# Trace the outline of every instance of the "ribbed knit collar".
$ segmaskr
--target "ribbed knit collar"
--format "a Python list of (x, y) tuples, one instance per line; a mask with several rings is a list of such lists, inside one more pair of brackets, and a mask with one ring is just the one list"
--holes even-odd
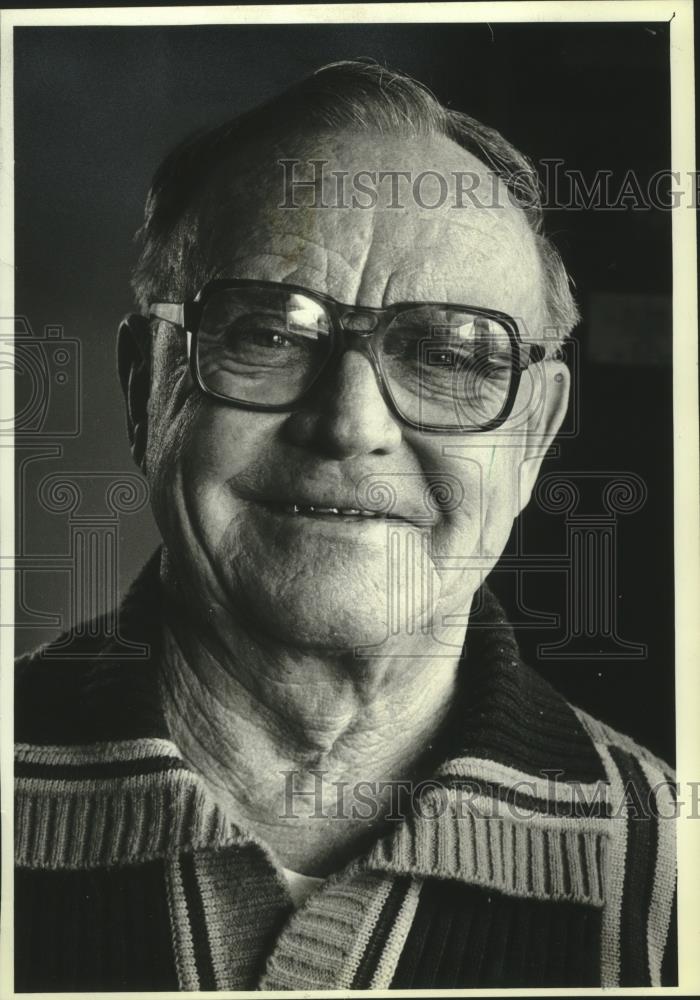
[[(607, 823), (604, 807), (582, 815), (576, 805), (596, 799), (607, 777), (591, 738), (566, 700), (521, 661), (514, 635), (497, 600), (485, 586), (476, 595), (460, 669), (463, 710), (458, 709), (450, 755), (436, 771), (433, 786), (423, 801), (433, 803), (397, 826), (356, 863), (371, 869), (460, 879), (520, 894), (584, 898), (600, 905), (601, 838)], [(32, 798), (47, 791), (32, 783), (62, 779), (79, 795), (79, 781), (98, 783), (101, 796), (112, 782), (147, 787), (151, 796), (182, 800), (166, 822), (162, 816), (153, 829), (132, 840), (127, 829), (120, 845), (111, 844), (109, 825), (122, 806), (104, 806), (104, 830), (98, 835), (99, 817), (93, 810), (89, 821), (71, 820), (79, 824), (67, 857), (53, 858), (50, 834), (24, 845), (25, 862), (80, 866), (89, 852), (95, 864), (155, 856), (183, 848), (219, 847), (251, 840), (230, 823), (208, 796), (203, 782), (188, 768), (171, 739), (158, 696), (157, 674), (162, 616), (159, 577), (159, 556), (157, 552), (126, 596), (120, 611), (118, 637), (112, 637), (89, 662), (64, 664), (61, 704), (30, 704), (18, 720), (18, 778), (26, 779), (26, 809), (33, 809)], [(567, 883), (557, 884), (557, 851), (568, 849), (581, 860), (573, 876), (570, 862), (563, 866)], [(129, 643), (146, 645), (147, 657), (124, 658)], [(548, 884), (536, 882), (546, 868)], [(547, 854), (550, 864), (537, 863)]]

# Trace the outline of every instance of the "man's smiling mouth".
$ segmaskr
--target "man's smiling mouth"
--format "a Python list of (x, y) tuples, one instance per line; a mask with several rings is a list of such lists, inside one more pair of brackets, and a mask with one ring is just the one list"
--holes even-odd
[(267, 501), (261, 504), (275, 514), (301, 518), (364, 522), (373, 521), (390, 521), (397, 524), (414, 524), (411, 519), (394, 513), (347, 506), (337, 506), (322, 504), (273, 502)]

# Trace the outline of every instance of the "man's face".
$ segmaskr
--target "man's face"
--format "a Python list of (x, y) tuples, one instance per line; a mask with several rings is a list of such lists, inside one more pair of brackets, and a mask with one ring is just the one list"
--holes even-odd
[[(266, 635), (298, 648), (344, 649), (383, 642), (388, 632), (431, 626), (439, 634), (445, 615), (464, 621), (474, 592), (503, 549), (513, 521), (530, 492), (545, 439), (556, 428), (565, 395), (562, 374), (526, 373), (513, 419), (498, 432), (447, 436), (422, 433), (403, 425), (387, 408), (368, 360), (356, 351), (348, 351), (308, 402), (288, 414), (246, 411), (205, 398), (190, 380), (182, 335), (162, 324), (154, 340), (147, 462), (156, 519), (183, 586), (204, 621), (226, 610)], [(283, 170), (273, 161), (229, 175), (226, 189), (209, 192), (210, 217), (203, 218), (208, 264), (217, 276), (293, 283), (331, 296), (342, 303), (374, 307), (409, 301), (440, 301), (487, 307), (511, 314), (532, 338), (542, 334), (542, 282), (533, 239), (522, 215), (502, 193), (495, 207), (454, 206), (454, 171), (478, 170), (492, 191), (484, 166), (446, 139), (402, 140), (341, 135), (312, 142), (298, 158), (324, 158), (326, 172), (376, 170), (441, 171), (451, 192), (441, 209), (422, 209), (405, 189), (402, 208), (389, 208), (390, 188), (375, 207), (283, 208)], [(370, 506), (385, 486), (396, 495), (391, 519), (309, 513), (308, 507), (346, 509)], [(456, 501), (437, 511), (425, 505), (426, 491), (444, 479), (461, 485)], [(537, 421), (523, 421), (523, 404), (536, 382), (540, 404)], [(335, 186), (328, 186), (326, 201), (336, 202)], [(426, 183), (423, 200), (436, 197)]]

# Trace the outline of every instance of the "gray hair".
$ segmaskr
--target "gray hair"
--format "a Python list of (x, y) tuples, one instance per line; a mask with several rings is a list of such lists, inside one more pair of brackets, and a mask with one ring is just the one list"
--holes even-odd
[(543, 342), (547, 355), (557, 355), (559, 343), (567, 337), (580, 319), (568, 276), (557, 250), (543, 232), (543, 213), (539, 181), (534, 165), (497, 131), (462, 113), (443, 107), (426, 87), (404, 74), (367, 60), (330, 63), (267, 103), (210, 130), (194, 134), (171, 152), (157, 169), (147, 200), (144, 223), (137, 235), (140, 252), (131, 283), (138, 303), (144, 313), (152, 302), (168, 296), (189, 297), (210, 277), (199, 247), (196, 201), (217, 168), (237, 154), (252, 140), (346, 128), (408, 138), (440, 134), (479, 158), (505, 185), (512, 201), (522, 209), (534, 237), (542, 269), (547, 336)]

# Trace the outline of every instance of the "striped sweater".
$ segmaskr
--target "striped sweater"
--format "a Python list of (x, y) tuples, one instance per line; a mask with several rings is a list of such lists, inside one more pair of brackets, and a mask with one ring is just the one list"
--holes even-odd
[[(409, 988), (642, 986), (675, 983), (675, 840), (672, 775), (667, 766), (630, 740), (571, 706), (522, 661), (500, 605), (484, 587), (475, 602), (462, 661), (465, 697), (451, 748), (418, 805), (348, 866), (334, 874), (296, 910), (280, 868), (268, 849), (225, 816), (169, 737), (155, 681), (160, 627), (158, 568), (154, 558), (131, 590), (119, 613), (120, 644), (105, 638), (99, 623), (80, 638), (67, 637), (19, 661), (16, 682), (16, 781), (15, 988), (19, 991), (120, 990), (305, 990)], [(123, 640), (143, 644), (141, 657), (123, 658)]]

